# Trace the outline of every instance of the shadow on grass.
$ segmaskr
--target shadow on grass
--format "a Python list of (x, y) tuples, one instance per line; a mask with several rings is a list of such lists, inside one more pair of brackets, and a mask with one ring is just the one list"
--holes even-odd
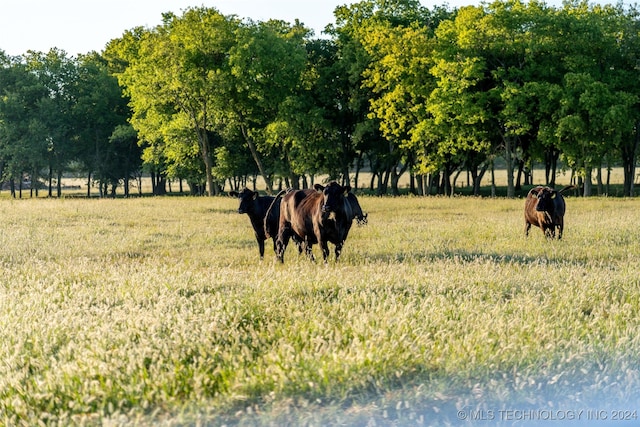
[[(486, 263), (531, 266), (577, 266), (579, 267), (588, 265), (588, 260), (573, 259), (569, 259), (559, 256), (534, 256), (522, 254), (508, 254), (493, 252), (454, 250), (437, 251), (419, 250), (409, 252), (403, 252), (388, 254), (376, 253), (378, 254), (369, 254), (361, 253), (362, 257), (360, 261), (373, 264), (384, 263), (388, 264), (407, 263), (426, 263), (447, 261), (462, 264), (471, 264)], [(349, 255), (349, 261), (354, 261), (355, 265), (359, 263), (356, 259), (355, 255)]]

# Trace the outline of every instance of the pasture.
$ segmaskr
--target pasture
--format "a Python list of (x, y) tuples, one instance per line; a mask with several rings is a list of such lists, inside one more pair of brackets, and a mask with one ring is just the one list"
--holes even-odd
[(247, 216), (236, 214), (236, 198), (41, 199), (0, 200), (0, 266), (0, 425), (485, 425), (526, 425), (517, 414), (543, 418), (572, 414), (581, 422), (603, 415), (628, 419), (615, 425), (636, 425), (640, 409), (640, 199), (568, 198), (563, 241), (547, 241), (536, 227), (524, 239), (523, 200), (427, 197), (378, 198), (359, 196), (363, 210), (369, 213), (369, 225), (352, 228), (339, 262), (313, 263), (288, 248), (284, 265), (277, 263), (269, 240), (262, 262)]

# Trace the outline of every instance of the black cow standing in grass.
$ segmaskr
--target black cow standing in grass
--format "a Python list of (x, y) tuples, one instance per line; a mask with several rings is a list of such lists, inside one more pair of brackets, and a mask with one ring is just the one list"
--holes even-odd
[(368, 223), (368, 214), (363, 212), (361, 207), (357, 198), (350, 190), (347, 194), (347, 200), (350, 204), (352, 215), (352, 220), (355, 219), (358, 225), (364, 225)]
[[(268, 238), (272, 238), (273, 242), (274, 252), (276, 249), (276, 241), (278, 233), (280, 203), (272, 204), (276, 197), (270, 196), (260, 196), (258, 193), (245, 188), (239, 193), (235, 191), (228, 192), (230, 196), (239, 198), (240, 204), (238, 210), (239, 214), (246, 214), (249, 216), (259, 248), (260, 258), (263, 259), (265, 247), (264, 243)], [(300, 253), (302, 250), (301, 241), (296, 238), (294, 240)]]
[(264, 256), (265, 245), (264, 243), (268, 236), (273, 236), (274, 252), (275, 250), (276, 238), (278, 230), (279, 212), (279, 204), (273, 208), (267, 218), (267, 212), (272, 203), (275, 198), (272, 196), (260, 196), (258, 193), (245, 188), (239, 193), (235, 191), (228, 192), (230, 196), (238, 198), (240, 202), (238, 213), (248, 215), (255, 233), (256, 241), (257, 239), (261, 260)]
[(564, 226), (564, 217), (566, 209), (565, 201), (562, 195), (563, 192), (576, 188), (577, 187), (571, 185), (565, 187), (560, 190), (555, 190), (549, 187), (539, 186), (531, 189), (527, 195), (524, 212), (525, 220), (525, 235), (527, 236), (532, 225), (539, 227), (547, 238), (554, 238), (556, 235), (556, 227), (558, 231), (557, 237), (559, 241), (562, 237)]
[[(278, 235), (276, 243), (276, 255), (280, 261), (284, 263), (284, 254), (290, 238), (299, 238), (303, 243), (307, 254), (313, 260), (312, 245), (318, 243), (322, 247), (323, 258), (326, 264), (329, 253), (328, 242), (334, 243), (336, 259), (338, 259), (354, 218), (354, 213), (348, 198), (351, 188), (350, 186), (342, 186), (335, 182), (331, 182), (326, 187), (319, 184), (314, 185), (315, 190), (295, 190), (286, 192), (280, 203), (280, 217)], [(366, 220), (366, 216), (360, 210), (360, 216)], [(277, 200), (273, 205), (278, 204)], [(282, 196), (282, 192), (277, 197)]]

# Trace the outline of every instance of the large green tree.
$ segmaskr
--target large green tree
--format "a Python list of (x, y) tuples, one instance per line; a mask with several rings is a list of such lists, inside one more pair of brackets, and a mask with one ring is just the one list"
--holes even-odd
[(40, 115), (39, 104), (47, 95), (46, 87), (28, 69), (22, 58), (13, 58), (2, 54), (0, 68), (0, 160), (2, 172), (2, 178), (10, 180), (12, 185), (12, 191), (15, 195), (14, 183), (16, 178), (22, 180), (22, 174), (30, 168), (34, 161), (42, 162), (43, 147), (31, 147), (32, 141), (38, 141), (43, 135), (42, 125), (39, 120)]
[[(119, 128), (126, 125), (130, 112), (116, 78), (109, 74), (106, 60), (100, 55), (94, 52), (86, 55), (81, 55), (77, 60), (77, 76), (74, 86), (74, 103), (72, 108), (73, 134), (72, 144), (70, 155), (82, 163), (87, 173), (87, 195), (90, 196), (91, 182), (93, 178), (98, 182), (101, 196), (107, 195), (104, 189), (107, 184), (111, 184), (114, 192), (119, 181), (114, 179), (114, 170), (121, 167), (113, 152), (115, 146), (110, 142), (114, 133)], [(128, 178), (120, 177), (125, 180), (124, 187), (128, 190)], [(133, 164), (137, 162), (133, 159), (128, 159), (127, 164)]]
[(638, 29), (637, 18), (625, 13), (621, 6), (592, 6), (585, 2), (564, 5), (566, 6), (559, 14), (559, 19), (566, 35), (573, 40), (569, 43), (563, 39), (563, 61), (567, 70), (562, 85), (562, 96), (557, 122), (557, 133), (564, 159), (583, 179), (585, 197), (592, 194), (592, 172), (601, 168), (603, 164), (612, 164), (611, 154), (619, 152), (625, 171), (625, 194), (631, 194), (637, 147), (638, 102), (640, 93), (637, 76), (638, 47), (633, 43), (637, 41)]
[[(229, 52), (234, 43), (234, 32), (237, 26), (236, 19), (221, 15), (215, 8), (189, 8), (180, 16), (165, 13), (163, 25), (147, 31), (137, 30), (114, 42), (107, 48), (109, 56), (126, 65), (116, 74), (130, 99), (133, 112), (131, 122), (143, 139), (152, 145), (161, 144), (165, 147), (196, 144), (203, 164), (208, 193), (213, 195), (217, 191), (212, 174), (213, 160), (210, 135), (220, 127), (222, 119), (219, 112), (229, 90)], [(182, 138), (187, 130), (193, 137)]]
[[(475, 181), (479, 180), (479, 174), (475, 174), (479, 166), (488, 159), (500, 127), (497, 114), (500, 108), (498, 86), (494, 73), (498, 66), (493, 57), (492, 45), (499, 37), (492, 33), (493, 28), (487, 12), (481, 7), (465, 7), (458, 11), (454, 19), (445, 21), (436, 29), (437, 47), (434, 53), (434, 65), (430, 70), (436, 81), (435, 89), (429, 94), (427, 109), (431, 117), (420, 125), (417, 136), (429, 142), (427, 153), (435, 164), (441, 164), (445, 175), (445, 189), (450, 189), (449, 177), (453, 172), (466, 164), (474, 173)], [(511, 153), (510, 138), (505, 137), (505, 153)], [(508, 175), (511, 162), (507, 161)]]
[[(266, 22), (245, 22), (237, 28), (236, 41), (229, 53), (229, 62), (231, 69), (231, 77), (228, 82), (223, 113), (231, 126), (239, 129), (267, 186), (268, 193), (272, 187), (272, 176), (264, 160), (270, 158), (286, 162), (285, 169), (292, 173), (296, 173), (295, 167), (291, 163), (288, 153), (291, 143), (290, 139), (295, 137), (295, 115), (291, 115), (291, 107), (300, 101), (299, 94), (304, 90), (303, 77), (307, 62), (305, 43), (309, 30), (297, 23), (292, 26), (282, 21), (273, 20)], [(270, 134), (266, 131), (271, 125)]]
[[(393, 193), (398, 193), (397, 183), (399, 178), (414, 162), (414, 154), (405, 142), (408, 138), (408, 127), (414, 119), (411, 105), (420, 103), (419, 95), (409, 92), (412, 88), (405, 87), (410, 71), (424, 71), (424, 50), (429, 47), (420, 44), (425, 40), (421, 31), (429, 32), (434, 22), (433, 15), (416, 0), (399, 0), (389, 1), (367, 0), (335, 9), (336, 23), (331, 29), (337, 43), (344, 73), (349, 78), (348, 103), (344, 106), (350, 109), (354, 121), (350, 135), (354, 151), (364, 151), (369, 159), (373, 174), (378, 177), (378, 192), (386, 192), (390, 180)], [(415, 31), (413, 35), (419, 38), (410, 45), (401, 43), (411, 43), (409, 31)], [(424, 75), (413, 77), (419, 81)], [(412, 53), (423, 56), (412, 58)]]
[[(380, 60), (372, 62), (364, 74), (366, 85), (370, 87), (377, 96), (371, 100), (371, 117), (375, 117), (379, 122), (380, 131), (384, 137), (402, 152), (404, 166), (410, 166), (410, 160), (421, 166), (419, 172), (429, 172), (428, 157), (425, 153), (425, 140), (416, 133), (417, 125), (428, 116), (426, 105), (435, 82), (428, 70), (432, 67), (431, 54), (433, 35), (429, 27), (415, 23), (407, 27), (390, 27), (390, 23), (381, 23), (368, 31), (364, 41), (367, 50), (372, 53), (377, 52), (381, 55)], [(392, 188), (397, 189), (398, 174), (392, 174)]]
[(30, 52), (23, 57), (14, 58), (4, 64), (2, 75), (2, 87), (3, 92), (0, 115), (2, 123), (1, 150), (5, 166), (4, 170), (11, 179), (19, 177), (28, 172), (32, 182), (32, 190), (37, 187), (37, 182), (41, 172), (48, 166), (50, 185), (53, 170), (57, 171), (59, 177), (67, 162), (72, 158), (71, 141), (74, 130), (72, 111), (75, 100), (75, 84), (77, 80), (77, 66), (75, 61), (67, 57), (63, 51), (53, 49), (47, 53)]

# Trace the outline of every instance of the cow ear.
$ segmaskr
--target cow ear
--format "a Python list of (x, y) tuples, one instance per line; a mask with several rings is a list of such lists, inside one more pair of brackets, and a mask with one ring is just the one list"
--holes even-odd
[(314, 187), (316, 190), (316, 191), (321, 192), (324, 190), (324, 186), (323, 186), (320, 184), (315, 184)]
[(530, 196), (537, 199), (538, 197), (538, 193), (535, 188), (534, 188), (530, 190), (529, 193)]
[(229, 196), (234, 197), (239, 197), (239, 193), (235, 191), (231, 191), (227, 194), (229, 194)]
[(556, 192), (558, 191), (553, 191), (551, 197), (551, 199), (555, 199), (558, 193)]
[(351, 191), (351, 187), (348, 185), (343, 187), (344, 194), (345, 196)]

